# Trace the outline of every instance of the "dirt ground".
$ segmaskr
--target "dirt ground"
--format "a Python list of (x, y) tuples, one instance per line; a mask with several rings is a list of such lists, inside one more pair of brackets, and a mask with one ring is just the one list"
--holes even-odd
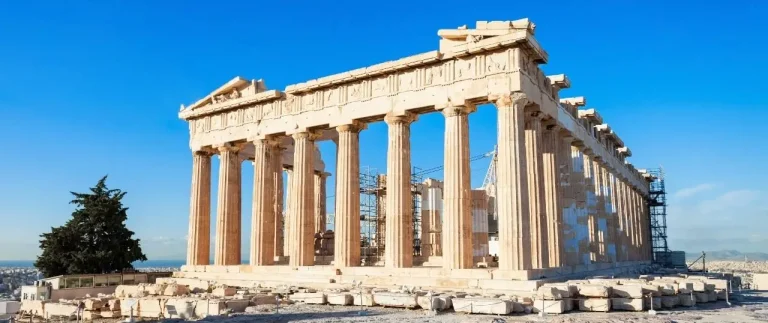
[(198, 322), (218, 322), (223, 321), (227, 323), (242, 322), (405, 322), (444, 322), (448, 323), (469, 322), (545, 322), (572, 323), (599, 322), (611, 323), (626, 322), (647, 322), (651, 323), (692, 322), (718, 323), (727, 322), (739, 323), (768, 322), (768, 292), (743, 291), (735, 294), (730, 307), (724, 302), (698, 304), (694, 309), (679, 307), (673, 310), (660, 310), (653, 316), (645, 312), (628, 312), (590, 313), (576, 311), (564, 314), (541, 317), (535, 314), (502, 316), (467, 314), (448, 312), (431, 315), (425, 310), (408, 310), (376, 307), (366, 308), (365, 315), (359, 315), (359, 307), (326, 306), (297, 304), (280, 307), (280, 314), (275, 314), (275, 306), (258, 306), (259, 313), (236, 314), (228, 318), (207, 318)]

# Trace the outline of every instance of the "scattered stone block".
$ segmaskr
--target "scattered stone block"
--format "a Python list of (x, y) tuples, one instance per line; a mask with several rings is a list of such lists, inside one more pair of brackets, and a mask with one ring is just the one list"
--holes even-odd
[(579, 298), (578, 301), (578, 307), (580, 311), (603, 312), (608, 312), (611, 307), (611, 299), (607, 298)]
[(222, 297), (234, 296), (236, 292), (236, 289), (232, 287), (218, 287), (214, 289), (213, 288), (212, 294), (213, 296)]
[(705, 292), (694, 292), (694, 294), (697, 303), (704, 303), (709, 302), (709, 297), (707, 293)]
[(104, 307), (104, 302), (100, 299), (94, 299), (90, 298), (92, 299), (86, 299), (83, 301), (85, 310), (92, 311), (98, 310)]
[(689, 307), (695, 306), (696, 302), (696, 297), (691, 295), (694, 295), (692, 294), (679, 294), (678, 296), (679, 300), (679, 304), (682, 306)]
[(705, 290), (705, 292), (711, 292), (716, 290), (715, 284), (707, 283), (709, 282), (704, 282)]
[(376, 293), (372, 294), (374, 302), (379, 305), (386, 306), (394, 307), (415, 308), (418, 306), (417, 297), (419, 297), (415, 294), (398, 293), (388, 292), (381, 293)]
[(114, 311), (118, 311), (121, 309), (120, 304), (120, 300), (118, 299), (109, 299), (107, 302), (107, 306), (110, 310)]
[(642, 311), (644, 307), (643, 300), (642, 298), (611, 298), (610, 301), (612, 310), (635, 311)]
[(720, 300), (726, 300), (727, 298), (727, 294), (726, 290), (719, 290), (715, 293), (717, 293), (717, 299)]
[(277, 300), (275, 296), (269, 295), (255, 295), (250, 298), (250, 303), (255, 306), (260, 305), (275, 305), (277, 304)]
[(676, 295), (678, 292), (678, 285), (674, 283), (656, 282), (651, 282), (650, 281), (651, 285), (658, 286), (660, 291), (663, 296), (669, 296)]
[(249, 306), (250, 304), (250, 300), (242, 299), (232, 299), (230, 300), (226, 300), (225, 303), (225, 308), (231, 310), (231, 312), (236, 313), (244, 312), (245, 308)]
[(718, 300), (718, 296), (716, 291), (709, 291), (705, 293), (708, 295), (708, 302), (715, 302)]
[(663, 308), (662, 307), (662, 301), (661, 296), (658, 297), (654, 296), (652, 297), (648, 297), (644, 298), (644, 305), (646, 309), (654, 309), (654, 310)]
[(459, 312), (473, 314), (484, 314), (507, 315), (512, 311), (512, 303), (509, 301), (503, 300), (496, 298), (465, 298), (461, 299), (452, 299), (454, 311)]
[(103, 318), (121, 318), (121, 314), (119, 310), (107, 311), (104, 310), (100, 312), (100, 317)]
[(162, 295), (165, 289), (165, 285), (161, 284), (139, 284), (139, 290), (143, 290), (146, 294), (147, 295), (155, 296)]
[(162, 295), (167, 296), (183, 296), (189, 294), (190, 292), (188, 287), (183, 285), (173, 284), (171, 284), (166, 286), (162, 294)]
[(326, 294), (327, 302), (332, 305), (352, 305), (353, 299), (352, 295), (349, 293), (330, 293)]
[(669, 296), (665, 295), (661, 297), (661, 304), (663, 308), (673, 308), (679, 305), (680, 304), (680, 300), (679, 296), (675, 295), (676, 296)]
[(546, 314), (560, 314), (566, 312), (566, 304), (565, 306), (566, 301), (562, 300), (552, 300), (538, 299), (534, 301), (533, 309), (534, 313), (542, 312)]
[(373, 306), (377, 305), (374, 301), (373, 294), (369, 293), (361, 293), (363, 294), (353, 292), (352, 294), (353, 298), (353, 303), (354, 305), (363, 306)]
[(327, 304), (327, 299), (325, 294), (320, 292), (315, 292), (313, 293), (297, 293), (289, 295), (289, 299), (296, 302), (300, 302), (310, 304)]
[(134, 316), (138, 316), (139, 312), (139, 306), (140, 306), (138, 298), (124, 298), (120, 300), (120, 312), (122, 316), (130, 316), (132, 311)]
[(727, 290), (728, 288), (728, 280), (724, 279), (708, 279), (705, 281), (708, 285), (709, 284), (713, 285), (715, 290)]
[(452, 308), (452, 296), (448, 295), (433, 295), (431, 296), (427, 295), (417, 297), (417, 302), (420, 307), (427, 310), (432, 310), (443, 311)]
[(611, 288), (610, 286), (594, 284), (579, 284), (577, 286), (579, 295), (587, 297), (610, 297), (611, 293)]
[(643, 288), (639, 285), (616, 285), (612, 287), (612, 296), (615, 298), (642, 298), (643, 294)]
[(186, 319), (190, 319), (195, 317), (196, 313), (195, 314), (196, 306), (198, 303), (196, 299), (190, 298), (171, 298), (167, 299), (164, 305), (164, 317), (168, 317)]
[(84, 311), (82, 314), (82, 320), (85, 321), (91, 321), (96, 320), (102, 318), (101, 313), (100, 311)]
[(564, 303), (565, 311), (568, 312), (572, 311), (574, 308), (574, 299), (570, 298), (566, 298), (562, 300), (564, 301)]
[(39, 316), (52, 318), (53, 317), (74, 318), (76, 314), (77, 310), (77, 305), (73, 304), (58, 303), (51, 302), (47, 303), (44, 303), (43, 307), (44, 311), (38, 312)]
[(125, 297), (130, 298), (143, 297), (148, 295), (144, 290), (144, 289), (139, 286), (135, 285), (118, 285), (115, 290), (115, 296), (121, 298)]
[(678, 283), (678, 293), (689, 294), (693, 292), (694, 292), (694, 284), (691, 282), (682, 282)]
[(141, 298), (138, 302), (139, 309), (138, 315), (134, 311), (134, 315), (143, 318), (158, 318), (162, 317), (164, 310), (164, 306), (162, 306), (160, 299), (156, 298)]

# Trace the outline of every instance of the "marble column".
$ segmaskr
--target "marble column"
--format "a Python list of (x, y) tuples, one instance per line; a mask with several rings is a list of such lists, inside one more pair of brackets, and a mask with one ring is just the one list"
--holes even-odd
[(191, 199), (187, 254), (187, 265), (210, 265), (210, 233), (211, 163), (211, 153), (206, 151), (193, 151), (193, 168), (191, 190)]
[(588, 200), (589, 194), (587, 193), (588, 187), (585, 174), (586, 169), (584, 159), (586, 154), (581, 151), (584, 147), (582, 142), (578, 141), (574, 141), (571, 151), (572, 164), (573, 170), (571, 178), (571, 190), (575, 200), (575, 207), (574, 211), (575, 215), (574, 228), (575, 240), (578, 262), (575, 264), (584, 265), (590, 264), (591, 260), (589, 231)]
[(596, 254), (595, 259), (599, 262), (607, 262), (606, 255), (606, 239), (607, 221), (605, 205), (606, 204), (605, 185), (605, 179), (603, 169), (603, 164), (602, 157), (594, 156), (593, 159), (593, 177), (595, 197), (596, 204), (595, 209), (596, 211), (594, 219), (594, 236), (596, 244)]
[(388, 126), (388, 149), (387, 153), (386, 202), (385, 257), (385, 266), (391, 268), (412, 267), (413, 259), (413, 234), (412, 222), (413, 214), (411, 190), (411, 167), (410, 124), (416, 120), (416, 115), (408, 113), (402, 116), (389, 115), (384, 118)]
[(529, 201), (531, 252), (532, 267), (535, 269), (549, 267), (548, 244), (548, 234), (546, 224), (546, 211), (545, 194), (544, 175), (542, 149), (542, 127), (541, 122), (543, 115), (540, 111), (534, 111), (526, 116), (525, 127), (525, 133), (526, 155)]
[(276, 220), (275, 209), (274, 168), (275, 164), (273, 160), (281, 156), (276, 156), (276, 148), (277, 142), (272, 139), (257, 139), (253, 141), (254, 151), (254, 159), (253, 164), (254, 168), (251, 233), (250, 266), (265, 266), (274, 264), (275, 252), (275, 226)]
[(239, 155), (241, 145), (227, 144), (219, 147), (220, 166), (219, 171), (217, 217), (216, 222), (215, 265), (239, 265), (241, 262), (241, 169), (242, 161)]
[(630, 195), (631, 190), (631, 186), (629, 185), (627, 180), (622, 183), (622, 190), (623, 210), (623, 214), (625, 226), (624, 243), (625, 261), (632, 261), (634, 256), (633, 253), (633, 241), (634, 229), (632, 214), (632, 207)]
[(284, 193), (282, 152), (284, 148), (278, 145), (273, 146), (274, 152), (272, 171), (273, 188), (275, 193), (274, 204), (275, 223), (274, 232), (275, 240), (274, 244), (275, 248), (275, 257), (281, 257), (285, 256), (284, 249), (285, 251), (284, 240), (285, 214), (283, 213)]
[(314, 182), (315, 204), (315, 233), (325, 233), (327, 225), (326, 196), (326, 180), (329, 174), (324, 172), (314, 173)]
[(499, 270), (526, 270), (531, 269), (531, 253), (528, 193), (527, 187), (528, 183), (525, 142), (524, 108), (528, 101), (526, 95), (521, 92), (515, 92), (510, 94), (492, 97), (498, 110), (498, 128), (497, 199), (499, 234)]
[(585, 149), (583, 157), (585, 182), (586, 204), (588, 232), (588, 248), (591, 262), (597, 262), (599, 253), (598, 240), (597, 209), (596, 186), (596, 182), (593, 158), (593, 153), (591, 149)]
[(630, 185), (629, 189), (629, 193), (630, 209), (629, 207), (630, 215), (631, 239), (631, 260), (635, 261), (639, 260), (639, 254), (638, 250), (639, 240), (638, 238), (639, 230), (637, 211), (637, 202), (634, 187)]
[(443, 239), (443, 267), (449, 269), (464, 269), (473, 267), (471, 189), (469, 159), (469, 133), (468, 114), (475, 110), (475, 106), (446, 106), (442, 111), (445, 118), (444, 151), (444, 180), (443, 203), (444, 210), (442, 225)]
[(309, 132), (299, 132), (294, 134), (294, 160), (292, 176), (290, 182), (291, 186), (290, 191), (288, 236), (290, 240), (289, 259), (290, 266), (314, 266), (314, 233), (315, 229), (314, 194), (314, 144), (317, 134)]
[(339, 135), (337, 154), (335, 219), (334, 224), (335, 237), (334, 256), (334, 266), (339, 267), (345, 267), (360, 266), (361, 262), (360, 225), (360, 186), (359, 175), (360, 171), (359, 138), (359, 132), (365, 128), (365, 123), (356, 122), (351, 124), (343, 125), (336, 127)]
[(564, 255), (564, 251), (562, 237), (562, 207), (560, 199), (561, 195), (560, 188), (560, 161), (558, 156), (560, 153), (559, 145), (560, 141), (559, 134), (560, 129), (557, 125), (548, 124), (542, 134), (542, 146), (543, 184), (545, 193), (544, 196), (546, 219), (545, 223), (546, 225), (548, 241), (548, 249), (547, 251), (549, 267), (558, 267), (562, 266), (562, 259)]
[(609, 227), (611, 236), (609, 240), (612, 246), (613, 255), (611, 259), (615, 262), (621, 261), (622, 257), (621, 250), (621, 244), (620, 240), (622, 232), (622, 225), (619, 213), (619, 205), (618, 188), (620, 180), (614, 172), (609, 172), (610, 183), (609, 187), (610, 203), (611, 208), (609, 213), (610, 221), (610, 227)]
[(560, 197), (562, 217), (562, 235), (563, 255), (561, 259), (563, 265), (572, 266), (579, 263), (576, 222), (577, 216), (576, 201), (574, 193), (573, 173), (574, 171), (572, 153), (572, 149), (573, 137), (566, 135), (561, 138), (558, 156), (558, 161), (560, 165), (559, 171)]
[(290, 204), (291, 193), (292, 187), (292, 178), (293, 170), (292, 166), (283, 168), (286, 174), (286, 183), (287, 181), (285, 196), (285, 206), (283, 218), (283, 227), (284, 249), (283, 256), (290, 256), (290, 247), (292, 243), (290, 233), (290, 224), (291, 224), (289, 220), (291, 215)]
[(377, 177), (376, 214), (377, 212), (376, 225), (376, 255), (380, 260), (383, 259), (386, 239), (386, 214), (387, 210), (386, 203), (387, 200), (386, 195), (386, 174), (379, 174)]
[(443, 201), (443, 185), (440, 181), (433, 179), (427, 179), (424, 183), (424, 192), (423, 200), (425, 201), (422, 205), (422, 214), (424, 219), (426, 219), (428, 235), (427, 236), (428, 245), (426, 246), (428, 249), (426, 256), (442, 256), (442, 223)]

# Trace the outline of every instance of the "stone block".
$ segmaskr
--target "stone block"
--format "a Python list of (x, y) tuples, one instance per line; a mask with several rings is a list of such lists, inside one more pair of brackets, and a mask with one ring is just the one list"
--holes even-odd
[[(164, 310), (163, 306), (161, 304), (161, 300), (157, 298), (141, 298), (138, 303), (139, 305), (139, 312), (137, 316), (143, 318), (158, 318), (162, 317)], [(136, 312), (133, 313), (136, 315)]]
[(678, 283), (678, 293), (687, 294), (689, 294), (693, 292), (694, 290), (694, 285), (692, 282), (688, 282), (685, 281)]
[(692, 291), (697, 292), (705, 292), (707, 287), (706, 288), (706, 284), (702, 281), (692, 280), (686, 280), (685, 282), (686, 284), (690, 284), (691, 288)]
[(719, 290), (724, 290), (728, 289), (728, 280), (724, 279), (708, 279), (704, 281), (708, 284), (710, 284), (714, 285), (714, 289)]
[(705, 293), (708, 295), (708, 302), (715, 302), (718, 300), (718, 296), (716, 291), (709, 291)]
[(142, 297), (147, 295), (143, 288), (135, 285), (118, 285), (115, 290), (115, 296), (121, 298), (125, 297), (126, 298), (131, 298)]
[(612, 287), (612, 297), (617, 298), (642, 298), (643, 294), (643, 288), (639, 285), (616, 285)]
[(327, 304), (327, 299), (325, 294), (321, 292), (316, 292), (314, 293), (299, 293), (291, 294), (288, 298), (292, 301), (305, 303), (310, 304)]
[(574, 305), (575, 299), (571, 298), (565, 298), (564, 300), (563, 298), (564, 304), (565, 312), (569, 312), (573, 310), (574, 309)]
[(376, 304), (384, 306), (396, 307), (413, 308), (418, 307), (417, 296), (416, 294), (397, 293), (389, 292), (383, 292), (379, 293), (373, 293), (373, 299)]
[(140, 306), (138, 298), (121, 298), (120, 301), (120, 311), (122, 316), (130, 316), (132, 311), (134, 316), (138, 316), (139, 312), (139, 306)]
[(417, 297), (417, 302), (420, 307), (426, 310), (432, 310), (443, 311), (452, 308), (452, 296), (448, 295), (433, 295), (431, 296), (427, 295)]
[(164, 305), (164, 316), (170, 318), (190, 319), (194, 318), (196, 314), (195, 311), (197, 303), (197, 300), (192, 298), (171, 298), (167, 299)]
[(546, 314), (560, 314), (566, 312), (566, 304), (565, 306), (566, 301), (561, 299), (562, 300), (552, 300), (538, 299), (534, 301), (533, 309), (534, 313), (538, 313), (542, 312)]
[(610, 286), (594, 284), (579, 284), (577, 286), (579, 295), (587, 297), (610, 297), (611, 293), (611, 288)]
[(212, 295), (214, 296), (221, 297), (225, 297), (232, 296), (236, 294), (236, 289), (232, 287), (218, 287), (212, 290)]
[(190, 292), (188, 287), (183, 285), (175, 284), (169, 284), (171, 285), (167, 285), (163, 291), (162, 295), (167, 296), (181, 296), (188, 295)]
[(657, 297), (656, 296), (652, 297), (648, 297), (644, 298), (644, 305), (646, 309), (654, 309), (654, 310), (663, 308), (662, 307), (662, 301), (661, 296)]
[(726, 290), (719, 290), (715, 293), (717, 293), (717, 299), (720, 300), (726, 300), (727, 298), (727, 294)]
[(676, 295), (678, 292), (678, 288), (676, 283), (655, 282), (651, 282), (651, 285), (658, 286), (660, 291), (663, 296), (669, 296)]
[(353, 298), (353, 303), (354, 305), (363, 306), (373, 306), (377, 305), (374, 301), (373, 294), (369, 293), (361, 293), (363, 294), (353, 292), (352, 294)]
[(244, 312), (245, 308), (249, 306), (250, 304), (250, 300), (248, 299), (232, 299), (230, 300), (226, 300), (225, 303), (225, 308), (231, 310), (231, 312), (236, 313)]
[(327, 301), (329, 304), (334, 305), (352, 305), (353, 301), (353, 298), (351, 294), (342, 292), (343, 293), (329, 293), (326, 295)]
[(611, 299), (607, 298), (579, 298), (578, 301), (578, 307), (580, 311), (603, 312), (608, 312), (611, 307)]
[(147, 295), (156, 296), (163, 295), (163, 293), (165, 289), (165, 285), (163, 284), (151, 284), (147, 283), (145, 284), (139, 284), (139, 290), (143, 290), (146, 294)]
[(84, 311), (82, 314), (82, 320), (85, 321), (92, 321), (97, 320), (102, 318), (101, 313), (100, 311)]
[(495, 298), (464, 298), (460, 299), (452, 299), (454, 312), (466, 313), (506, 315), (512, 312), (512, 302)]
[(92, 311), (98, 310), (102, 308), (105, 304), (101, 299), (97, 299), (89, 298), (90, 299), (86, 299), (83, 301), (85, 310)]
[(611, 307), (613, 310), (632, 311), (642, 311), (644, 306), (642, 298), (611, 298)]
[(660, 298), (661, 300), (661, 304), (663, 308), (673, 308), (679, 305), (680, 304), (680, 300), (679, 296), (675, 295), (673, 296), (669, 296), (665, 295)]
[(709, 297), (707, 293), (705, 292), (694, 292), (694, 294), (697, 303), (704, 303), (709, 302)]
[(52, 318), (55, 317), (74, 318), (76, 314), (77, 310), (77, 305), (74, 304), (56, 303), (51, 302), (43, 304), (44, 312), (38, 312), (39, 316)]
[(121, 315), (119, 310), (112, 311), (102, 310), (100, 313), (101, 318), (121, 318)]
[(120, 304), (120, 300), (118, 299), (109, 299), (107, 302), (107, 306), (110, 310), (114, 311), (118, 311), (121, 309)]
[[(222, 314), (225, 310), (225, 301), (223, 300), (209, 299), (211, 300), (203, 300), (203, 302), (198, 304), (195, 312), (198, 317), (213, 316), (217, 316)], [(201, 308), (205, 309), (203, 316), (198, 314), (197, 308)]]
[(250, 299), (251, 304), (255, 306), (260, 305), (275, 305), (277, 304), (277, 300), (275, 296), (271, 295), (253, 295)]
[(696, 305), (696, 297), (691, 294), (679, 294), (678, 297), (679, 301), (679, 305), (687, 307), (691, 307)]

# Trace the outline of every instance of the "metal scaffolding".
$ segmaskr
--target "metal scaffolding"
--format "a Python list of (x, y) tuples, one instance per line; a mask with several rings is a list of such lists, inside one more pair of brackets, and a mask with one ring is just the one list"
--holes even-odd
[(650, 220), (651, 239), (653, 254), (653, 258), (654, 262), (663, 265), (667, 265), (669, 261), (670, 252), (667, 241), (667, 225), (666, 221), (667, 209), (667, 202), (665, 184), (665, 176), (663, 168), (649, 170), (649, 173), (653, 176), (653, 180), (650, 184), (650, 195), (648, 201)]

